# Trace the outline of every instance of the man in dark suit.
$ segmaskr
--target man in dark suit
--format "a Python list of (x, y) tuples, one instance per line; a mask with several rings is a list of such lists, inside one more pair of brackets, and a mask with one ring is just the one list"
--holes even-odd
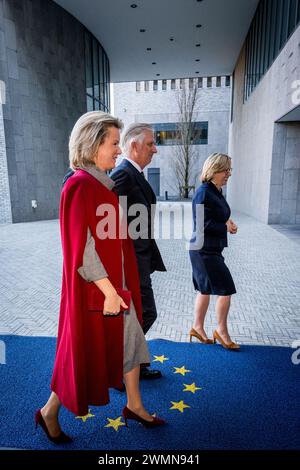
[[(121, 163), (115, 169), (110, 176), (115, 182), (114, 190), (121, 196), (127, 196), (128, 213), (134, 204), (141, 204), (143, 209), (138, 217), (140, 222), (136, 228), (139, 233), (132, 236), (135, 248), (139, 270), (143, 312), (143, 330), (145, 335), (157, 318), (157, 311), (151, 281), (151, 274), (155, 271), (166, 271), (166, 269), (153, 235), (154, 212), (156, 201), (156, 197), (150, 185), (144, 175), (143, 170), (151, 161), (153, 156), (157, 151), (155, 144), (153, 129), (147, 124), (141, 124), (135, 123), (128, 127), (123, 136), (123, 149), (126, 156)], [(141, 369), (141, 378), (152, 379), (161, 377), (160, 371), (150, 369), (145, 367)], [(127, 220), (129, 228), (129, 233), (131, 236), (130, 226), (131, 222), (136, 219), (137, 215), (128, 215)]]

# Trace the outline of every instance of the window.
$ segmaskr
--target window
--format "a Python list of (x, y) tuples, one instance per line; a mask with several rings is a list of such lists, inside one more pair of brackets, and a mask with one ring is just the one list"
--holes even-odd
[(216, 78), (216, 87), (221, 87), (221, 78), (222, 77), (218, 76)]
[(176, 81), (177, 80), (173, 79), (171, 81), (171, 90), (175, 90), (176, 88)]
[[(103, 103), (105, 99), (105, 74), (104, 55), (102, 47), (101, 49), (99, 48), (98, 54), (99, 74), (99, 86), (100, 98), (100, 102)], [(101, 105), (100, 108), (101, 110)]]
[(198, 88), (202, 88), (203, 86), (203, 79), (204, 78), (200, 77), (198, 79)]
[(147, 92), (149, 91), (149, 81), (145, 81), (144, 84), (144, 91)]
[(297, 12), (298, 0), (290, 0), (289, 18), (288, 27), (288, 38), (294, 30), (297, 24), (297, 19), (296, 14)]
[(262, 44), (263, 22), (263, 12), (264, 2), (260, 2), (258, 8), (257, 28), (256, 35), (257, 42), (256, 55), (256, 64), (255, 81), (256, 85), (259, 82), (262, 75), (261, 73), (262, 53)]
[(108, 59), (104, 50), (100, 44), (89, 31), (85, 30), (85, 67), (86, 89), (86, 97), (87, 109), (88, 111), (97, 110), (101, 110), (109, 112), (110, 104), (110, 97), (109, 86), (110, 82), (109, 65)]
[(244, 99), (246, 101), (278, 55), (295, 29), (300, 20), (300, 0), (261, 0), (254, 17), (247, 36), (245, 45), (246, 53), (245, 81), (244, 92)]
[(88, 95), (87, 96), (87, 111), (92, 111), (94, 110), (93, 105), (93, 98)]
[[(103, 103), (105, 103), (107, 103), (107, 108), (110, 109), (110, 97), (109, 86), (110, 80), (108, 63), (106, 60), (105, 54), (103, 52), (102, 56), (103, 72), (103, 81), (101, 84), (101, 89), (103, 93)], [(104, 104), (102, 104), (101, 109), (105, 112), (105, 108)], [(101, 81), (102, 79), (102, 74), (101, 76)]]
[[(91, 39), (90, 35), (85, 34), (85, 56), (86, 76), (86, 92), (92, 99), (93, 95), (93, 80), (92, 59), (92, 52)], [(93, 110), (93, 105), (92, 108)]]
[(141, 90), (141, 82), (136, 82), (136, 92), (140, 92)]
[(207, 86), (208, 88), (212, 87), (212, 77), (208, 77), (207, 80)]
[(167, 80), (163, 79), (162, 82), (162, 90), (165, 91), (167, 90)]
[(288, 33), (288, 19), (289, 21), (288, 14), (289, 0), (284, 0), (283, 11), (281, 19), (282, 20), (281, 29), (280, 46), (280, 50), (286, 42), (287, 41)]
[(157, 91), (158, 89), (158, 80), (154, 80), (153, 83), (153, 91)]
[(230, 76), (226, 76), (225, 81), (225, 83), (226, 87), (230, 87), (231, 81), (230, 80)]
[(266, 11), (267, 7), (267, 2), (263, 2), (262, 7), (262, 23), (261, 44), (261, 51), (260, 72), (260, 78), (264, 75), (266, 68), (265, 69), (266, 63), (266, 54), (267, 44), (266, 44), (268, 33), (269, 35), (269, 23), (270, 15), (268, 15)]
[[(151, 124), (154, 130), (156, 141), (156, 146), (166, 146), (175, 145), (180, 142), (180, 136), (178, 127), (178, 123), (158, 123), (156, 124)], [(191, 141), (192, 145), (206, 145), (208, 142), (208, 122), (193, 122), (193, 129)]]
[(267, 69), (270, 62), (270, 47), (271, 35), (273, 30), (272, 19), (272, 9), (274, 8), (274, 4), (273, 0), (268, 0), (265, 4), (265, 6), (266, 10), (270, 12), (270, 15), (265, 12), (266, 20), (266, 24), (264, 42), (264, 55), (263, 70), (263, 74), (265, 73)]
[(93, 48), (92, 46), (93, 54), (93, 80), (94, 96), (98, 101), (100, 98), (99, 92), (100, 92), (99, 70), (98, 53), (97, 42), (95, 38), (93, 38)]
[(180, 89), (183, 89), (185, 85), (185, 80), (181, 78), (180, 81)]
[(254, 40), (254, 35), (255, 31), (254, 28), (251, 29), (249, 40), (249, 46), (248, 50), (249, 58), (249, 72), (248, 70), (249, 78), (247, 85), (248, 93), (251, 93), (252, 91), (254, 81), (253, 76), (254, 78), (254, 73), (253, 69), (254, 65), (254, 46), (253, 48)]
[(194, 88), (194, 80), (195, 79), (191, 78), (189, 80), (189, 88), (192, 89)]
[(231, 118), (231, 122), (233, 122), (234, 106), (234, 97), (235, 77), (235, 73), (234, 71), (232, 77), (232, 81), (231, 98), (231, 107), (230, 112)]
[(278, 56), (280, 49), (281, 29), (282, 23), (281, 19), (282, 17), (282, 13), (284, 5), (283, 4), (283, 0), (274, 0), (276, 1), (276, 5), (275, 28), (275, 37), (274, 46), (273, 61)]

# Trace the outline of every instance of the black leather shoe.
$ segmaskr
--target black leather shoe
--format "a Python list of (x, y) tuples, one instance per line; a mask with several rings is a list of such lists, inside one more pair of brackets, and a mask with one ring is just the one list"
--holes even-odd
[(140, 379), (151, 380), (161, 378), (162, 376), (161, 372), (158, 370), (152, 370), (145, 367), (142, 367), (140, 371)]

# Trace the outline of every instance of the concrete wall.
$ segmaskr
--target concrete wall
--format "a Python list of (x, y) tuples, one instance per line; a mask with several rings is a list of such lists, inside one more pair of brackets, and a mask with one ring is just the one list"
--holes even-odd
[(298, 123), (277, 123), (274, 127), (274, 138), (271, 175), (269, 216), (268, 222), (272, 224), (300, 224), (300, 122)]
[[(0, 79), (6, 83), (6, 103), (3, 107), (7, 160), (13, 220), (15, 222), (49, 219), (57, 217), (62, 178), (68, 165), (68, 137), (76, 119), (86, 111), (84, 53), (84, 30), (81, 24), (51, 0), (0, 0)], [(36, 200), (38, 205), (37, 209), (32, 209), (31, 200)]]
[[(277, 164), (282, 165), (286, 157), (284, 147), (279, 150), (278, 143), (274, 137), (277, 131), (274, 127), (276, 121), (296, 106), (291, 97), (295, 91), (292, 87), (293, 82), (300, 77), (300, 27), (298, 27), (273, 64), (246, 102), (243, 104), (244, 70), (245, 64), (244, 49), (242, 49), (235, 71), (233, 121), (230, 127), (230, 137), (229, 152), (233, 158), (233, 174), (228, 187), (228, 197), (231, 207), (250, 215), (266, 223), (276, 219), (270, 216), (276, 205), (276, 212), (278, 216), (278, 201), (274, 203), (274, 195), (270, 204), (271, 174)], [(284, 187), (280, 198), (285, 212), (287, 204), (282, 201), (289, 193), (290, 178), (287, 172), (282, 183)], [(300, 147), (295, 152), (300, 154)], [(276, 184), (276, 179), (271, 183)]]
[[(167, 80), (167, 91), (161, 89), (162, 81), (158, 81), (158, 91), (152, 91), (152, 82), (150, 82), (150, 91), (144, 91), (143, 86), (141, 91), (136, 92), (136, 82), (114, 84), (114, 114), (123, 120), (125, 127), (133, 122), (161, 123), (178, 122), (178, 111), (176, 97), (179, 86), (179, 80), (176, 80), (176, 90), (171, 90), (170, 80)], [(228, 140), (229, 118), (231, 87), (225, 87), (225, 77), (222, 77), (221, 87), (216, 87), (216, 79), (213, 78), (212, 88), (206, 88), (206, 78), (203, 79), (203, 88), (199, 88), (199, 98), (197, 104), (195, 116), (197, 121), (208, 121), (208, 145), (194, 145), (197, 161), (196, 165), (195, 178), (196, 185), (200, 184), (198, 177), (206, 158), (213, 152), (228, 152)], [(179, 196), (174, 172), (175, 146), (157, 146), (158, 152), (153, 158), (152, 162), (147, 168), (156, 167), (160, 168), (160, 194), (163, 198), (166, 190), (170, 196)]]

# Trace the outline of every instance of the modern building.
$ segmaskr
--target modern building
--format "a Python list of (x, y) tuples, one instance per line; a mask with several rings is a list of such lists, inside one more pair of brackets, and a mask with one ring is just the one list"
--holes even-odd
[(95, 109), (109, 110), (109, 62), (105, 51), (97, 39), (75, 18), (51, 0), (0, 0), (0, 78), (2, 85), (2, 105), (0, 111), (0, 222), (18, 222), (57, 218), (62, 180), (68, 166), (68, 137), (73, 126), (78, 117), (88, 110)]
[(300, 0), (155, 0), (148, 1), (142, 0), (0, 0), (0, 86), (2, 102), (0, 113), (0, 222), (18, 222), (57, 217), (61, 179), (67, 167), (67, 143), (70, 130), (78, 116), (88, 109), (110, 109), (108, 82), (139, 82), (197, 77), (219, 77), (232, 76), (232, 98), (230, 120), (229, 152), (233, 158), (234, 171), (227, 191), (231, 206), (266, 223), (300, 223), (300, 88), (299, 84)]
[(233, 72), (234, 91), (230, 131), (230, 152), (234, 158), (234, 173), (228, 189), (230, 201), (233, 207), (266, 223), (277, 224), (300, 224), (300, 26), (300, 2), (296, 0), (260, 0), (257, 9)]
[(182, 90), (188, 96), (190, 90), (196, 89), (195, 107), (193, 116), (195, 131), (195, 136), (192, 147), (194, 154), (193, 163), (193, 175), (191, 175), (191, 196), (193, 192), (192, 186), (196, 187), (199, 183), (199, 175), (205, 159), (213, 152), (228, 152), (228, 146), (231, 92), (230, 76), (219, 77), (201, 77), (185, 79), (170, 79), (124, 83), (115, 83), (113, 87), (114, 93), (114, 112), (123, 121), (125, 126), (135, 122), (143, 122), (150, 123), (154, 129), (158, 152), (154, 156), (145, 173), (157, 196), (164, 198), (176, 197), (180, 195), (180, 181), (176, 178), (175, 167), (180, 154), (178, 156), (178, 141), (177, 137), (178, 127), (181, 118), (178, 103)]

